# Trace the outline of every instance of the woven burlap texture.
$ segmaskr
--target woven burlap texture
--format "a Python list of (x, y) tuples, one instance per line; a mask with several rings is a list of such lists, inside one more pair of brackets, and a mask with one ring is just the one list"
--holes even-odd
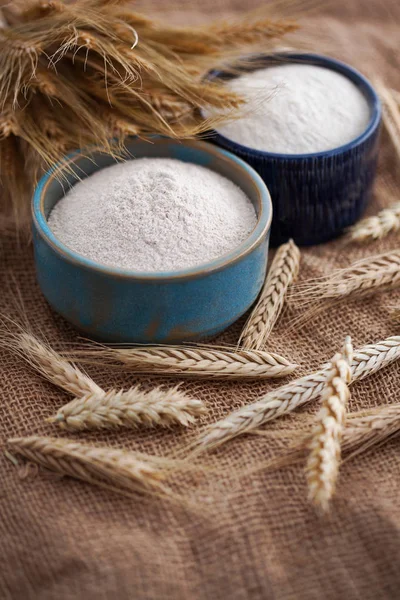
[[(245, 435), (220, 449), (211, 461), (224, 469), (188, 492), (197, 501), (197, 508), (181, 507), (156, 498), (128, 499), (83, 483), (32, 469), (17, 468), (4, 458), (0, 458), (0, 598), (54, 600), (58, 599), (213, 600), (277, 599), (281, 600), (355, 598), (374, 600), (399, 597), (400, 582), (398, 563), (400, 547), (400, 467), (399, 444), (397, 440), (343, 465), (331, 514), (321, 519), (307, 502), (304, 474), (299, 466), (237, 478), (233, 464), (238, 460), (248, 468), (277, 454), (278, 448), (272, 439)], [(398, 30), (400, 10), (394, 1), (339, 0), (323, 14), (308, 14), (301, 38), (309, 41), (310, 46), (352, 63), (368, 75), (382, 77), (387, 85), (399, 87)], [(389, 316), (391, 306), (400, 303), (400, 292), (393, 292), (333, 309), (299, 331), (288, 330), (290, 315), (286, 314), (270, 336), (270, 348), (301, 365), (300, 374), (307, 372), (331, 357), (342, 346), (345, 334), (351, 334), (355, 348), (397, 333)], [(67, 396), (30, 371), (24, 363), (2, 349), (0, 363), (0, 418), (1, 446), (10, 437), (36, 434), (66, 436), (44, 421), (68, 400)], [(19, 247), (11, 237), (1, 238), (0, 311), (15, 317), (21, 312), (21, 302), (34, 331), (59, 348), (80, 342), (77, 334), (47, 307), (36, 282), (31, 248)], [(396, 248), (400, 237), (395, 234), (381, 242), (362, 247), (344, 245), (342, 240), (303, 250), (301, 279), (324, 275), (359, 258)], [(216, 383), (185, 381), (183, 389), (204, 400), (210, 411), (208, 422), (214, 421), (280, 383)], [(128, 431), (81, 434), (79, 440), (160, 453), (196, 436), (195, 427), (186, 435), (178, 428), (172, 431)], [(399, 364), (353, 386), (350, 411), (399, 400)], [(379, 177), (369, 215), (390, 203), (385, 184), (399, 193), (399, 167), (388, 139), (383, 135)], [(173, 16), (184, 22), (237, 12), (254, 5), (233, 0), (205, 1), (198, 4), (173, 1)], [(89, 368), (89, 373), (104, 387), (151, 381)], [(318, 408), (315, 404), (280, 421), (279, 427), (296, 428)], [(219, 339), (225, 342), (236, 343), (244, 318)], [(147, 12), (167, 3), (145, 2)]]

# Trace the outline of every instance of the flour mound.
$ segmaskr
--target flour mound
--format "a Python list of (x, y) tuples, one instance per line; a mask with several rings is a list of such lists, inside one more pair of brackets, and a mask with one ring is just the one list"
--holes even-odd
[(312, 153), (330, 150), (349, 143), (364, 132), (370, 120), (371, 112), (369, 105), (363, 94), (351, 80), (336, 71), (327, 68), (311, 65), (294, 63), (265, 68), (244, 74), (227, 82), (229, 88), (243, 96), (247, 101), (243, 118), (232, 121), (220, 126), (218, 131), (230, 140), (254, 149), (274, 153), (293, 154)]
[(116, 164), (95, 173), (77, 184), (59, 201), (50, 214), (49, 225), (56, 237), (75, 252), (104, 265), (143, 272), (176, 271), (206, 263), (223, 255), (241, 244), (255, 227), (257, 219), (253, 205), (242, 190), (231, 181), (209, 169), (193, 164), (172, 159), (154, 158), (143, 158)]

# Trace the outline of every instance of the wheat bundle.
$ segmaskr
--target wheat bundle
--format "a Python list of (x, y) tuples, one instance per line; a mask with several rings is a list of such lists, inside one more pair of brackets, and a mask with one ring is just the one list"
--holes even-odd
[(203, 118), (197, 109), (204, 107), (224, 108), (228, 114), (240, 104), (240, 98), (220, 83), (207, 81), (204, 76), (207, 71), (223, 61), (252, 51), (257, 43), (265, 44), (296, 28), (292, 22), (271, 19), (265, 14), (231, 23), (213, 24), (197, 28), (175, 27), (149, 18), (135, 12), (122, 0), (80, 0), (65, 4), (56, 0), (34, 0), (30, 2), (14, 0), (5, 4), (2, 11), (4, 25), (0, 30), (0, 166), (4, 200), (8, 208), (12, 206), (16, 221), (24, 220), (29, 210), (27, 199), (43, 167), (56, 163), (69, 150), (95, 144), (112, 153), (119, 151), (126, 136), (133, 134), (143, 136), (156, 133), (179, 138), (190, 137), (206, 131), (214, 123)]

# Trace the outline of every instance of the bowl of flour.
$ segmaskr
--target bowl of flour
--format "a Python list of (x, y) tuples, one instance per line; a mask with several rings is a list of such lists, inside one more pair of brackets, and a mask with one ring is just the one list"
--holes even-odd
[(241, 117), (224, 122), (213, 134), (213, 141), (249, 163), (262, 177), (270, 191), (274, 209), (274, 217), (271, 234), (271, 244), (277, 245), (292, 237), (300, 246), (325, 242), (337, 236), (361, 216), (370, 198), (377, 162), (381, 116), (380, 101), (374, 89), (365, 77), (346, 64), (325, 56), (306, 54), (285, 53), (273, 56), (254, 57), (247, 61), (247, 66), (234, 74), (215, 71), (210, 74), (211, 79), (223, 79), (228, 87), (242, 96), (246, 100)]
[(181, 142), (155, 137), (150, 142), (136, 139), (127, 144), (127, 156), (119, 162), (106, 153), (79, 151), (66, 158), (62, 165), (62, 174), (52, 169), (39, 183), (33, 199), (35, 261), (38, 281), (45, 296), (52, 307), (86, 335), (101, 341), (125, 343), (176, 343), (199, 339), (217, 334), (239, 318), (256, 299), (265, 278), (272, 210), (268, 189), (258, 174), (243, 161), (216, 146), (199, 141)]

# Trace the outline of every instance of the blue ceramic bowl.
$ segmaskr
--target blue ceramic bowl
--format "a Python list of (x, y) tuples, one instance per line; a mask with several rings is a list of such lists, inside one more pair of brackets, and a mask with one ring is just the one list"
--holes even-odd
[(241, 316), (253, 304), (265, 280), (272, 209), (269, 193), (262, 179), (243, 161), (213, 145), (197, 141), (181, 143), (163, 138), (154, 138), (151, 143), (135, 139), (126, 145), (130, 158), (151, 157), (168, 157), (205, 166), (229, 178), (243, 190), (254, 204), (258, 217), (257, 225), (248, 239), (231, 252), (207, 264), (176, 272), (146, 273), (127, 271), (102, 265), (85, 258), (68, 248), (57, 239), (49, 228), (47, 220), (52, 209), (64, 194), (64, 188), (102, 168), (113, 164), (114, 160), (110, 155), (95, 151), (90, 155), (79, 151), (65, 159), (63, 180), (52, 169), (39, 182), (33, 201), (33, 228), (35, 257), (38, 283), (50, 305), (67, 320), (90, 337), (103, 341), (123, 343), (175, 343), (198, 339), (219, 333)]
[[(286, 53), (273, 56), (255, 57), (248, 61), (248, 70), (289, 62), (313, 64), (332, 69), (349, 78), (361, 91), (368, 100), (371, 110), (370, 121), (365, 131), (351, 142), (332, 150), (309, 154), (287, 155), (255, 150), (232, 141), (215, 131), (212, 132), (212, 141), (221, 147), (230, 151), (250, 164), (261, 176), (269, 189), (273, 203), (274, 217), (271, 234), (271, 245), (278, 245), (292, 238), (300, 245), (310, 245), (325, 242), (337, 236), (361, 217), (370, 197), (377, 163), (381, 117), (381, 106), (377, 94), (367, 79), (348, 65), (328, 57), (311, 54)], [(234, 75), (214, 70), (209, 76), (210, 79), (229, 79)]]

